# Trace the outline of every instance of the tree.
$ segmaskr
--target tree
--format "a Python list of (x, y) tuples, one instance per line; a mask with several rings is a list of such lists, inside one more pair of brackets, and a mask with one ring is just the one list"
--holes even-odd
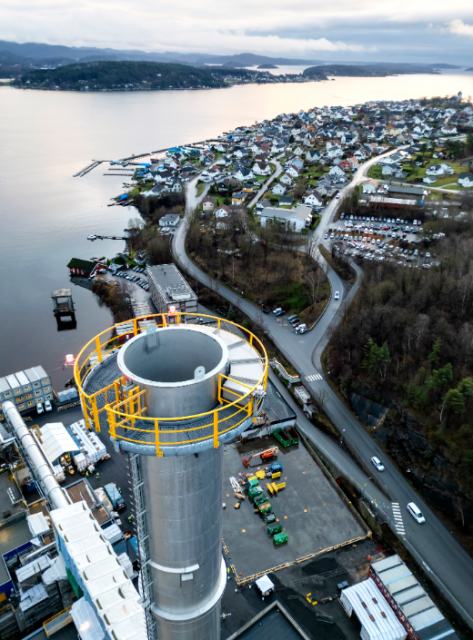
[(428, 356), (428, 360), (434, 365), (438, 365), (440, 361), (440, 356), (441, 340), (439, 337), (435, 342), (433, 346), (432, 351)]
[(289, 143), (292, 144), (294, 143), (295, 139), (294, 140), (294, 136), (295, 135), (291, 134), (289, 139)]
[(442, 391), (445, 385), (451, 385), (453, 378), (453, 371), (451, 363), (449, 363), (442, 368), (433, 371), (428, 383), (430, 388)]
[(230, 305), (227, 314), (227, 316), (230, 321), (233, 321), (235, 317), (234, 309), (233, 309), (232, 305)]
[(466, 140), (466, 145), (467, 149), (471, 152), (473, 152), (473, 133), (469, 133)]
[(364, 348), (365, 356), (362, 366), (367, 369), (369, 378), (372, 379), (377, 368), (379, 368), (380, 377), (384, 381), (386, 377), (387, 366), (391, 361), (389, 350), (386, 342), (380, 347), (370, 338)]

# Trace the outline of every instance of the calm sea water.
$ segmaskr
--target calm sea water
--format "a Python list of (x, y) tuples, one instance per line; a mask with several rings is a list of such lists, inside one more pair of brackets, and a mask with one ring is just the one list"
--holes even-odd
[(72, 178), (73, 174), (90, 163), (91, 159), (113, 159), (213, 137), (238, 125), (245, 125), (286, 112), (293, 112), (315, 106), (356, 104), (366, 100), (418, 98), (425, 96), (455, 94), (461, 90), (465, 96), (473, 95), (473, 74), (449, 74), (439, 76), (422, 75), (372, 79), (340, 78), (332, 82), (265, 86), (244, 86), (223, 90), (115, 93), (79, 93), (28, 91), (0, 87), (0, 376), (39, 364), (50, 372), (56, 389), (60, 390), (71, 372), (62, 370), (62, 362), (66, 353), (76, 354), (87, 341), (112, 323), (111, 315), (89, 291), (72, 284), (77, 320), (76, 330), (58, 332), (50, 297), (51, 289), (71, 286), (66, 266), (71, 257), (86, 258), (103, 255), (110, 257), (123, 247), (123, 242), (111, 241), (86, 241), (88, 234), (120, 234), (130, 218), (137, 215), (133, 208), (107, 207), (111, 197), (122, 191), (123, 177), (103, 177), (106, 164), (82, 178)]

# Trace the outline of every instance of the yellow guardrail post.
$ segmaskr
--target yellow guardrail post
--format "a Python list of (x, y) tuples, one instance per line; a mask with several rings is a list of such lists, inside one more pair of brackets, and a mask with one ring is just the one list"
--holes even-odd
[(253, 413), (254, 405), (254, 397), (252, 396), (247, 408), (248, 416), (249, 417), (251, 417)]
[(101, 431), (100, 426), (98, 411), (97, 402), (97, 396), (95, 395), (91, 398), (92, 400), (92, 407), (95, 431), (99, 432)]
[(135, 318), (133, 318), (133, 322), (134, 336), (137, 336), (138, 334), (138, 330), (137, 319)]
[(214, 410), (214, 418), (213, 422), (214, 426), (213, 433), (213, 444), (214, 448), (218, 448), (219, 446), (218, 433), (218, 412)]
[(130, 390), (128, 393), (129, 402), (128, 411), (129, 415), (134, 415), (135, 411), (135, 409), (134, 404), (135, 406), (134, 399), (134, 390)]
[(116, 423), (115, 414), (113, 410), (112, 412), (110, 405), (107, 405), (106, 407), (109, 425), (110, 425), (110, 435), (114, 438), (112, 439), (116, 439)]
[(101, 346), (99, 338), (99, 336), (98, 335), (95, 339), (96, 350), (98, 358), (98, 362), (101, 363), (102, 361), (102, 355)]
[(159, 423), (157, 419), (154, 420), (155, 424), (155, 428), (156, 448), (156, 453), (157, 457), (163, 457), (163, 453), (160, 449), (159, 436)]
[(218, 328), (219, 331), (221, 327), (221, 320), (222, 319), (218, 318), (218, 324), (217, 322)]

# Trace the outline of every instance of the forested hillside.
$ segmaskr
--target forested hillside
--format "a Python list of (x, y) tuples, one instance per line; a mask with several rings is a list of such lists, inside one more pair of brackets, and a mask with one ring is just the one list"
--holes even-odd
[(428, 246), (440, 265), (430, 269), (401, 268), (393, 263), (366, 264), (360, 289), (340, 325), (332, 336), (328, 358), (330, 369), (340, 387), (347, 391), (358, 387), (361, 383), (392, 399), (399, 412), (408, 411), (425, 426), (429, 442), (455, 457), (465, 471), (473, 461), (473, 216), (470, 203), (466, 202), (461, 213), (454, 217), (427, 222), (424, 231), (445, 232), (445, 237)]
[(224, 85), (222, 75), (186, 65), (167, 63), (116, 61), (100, 61), (81, 64), (73, 64), (53, 69), (41, 70), (37, 69), (26, 72), (16, 84), (23, 87), (49, 89), (56, 87), (67, 90), (87, 90), (151, 89), (214, 87), (220, 87)]

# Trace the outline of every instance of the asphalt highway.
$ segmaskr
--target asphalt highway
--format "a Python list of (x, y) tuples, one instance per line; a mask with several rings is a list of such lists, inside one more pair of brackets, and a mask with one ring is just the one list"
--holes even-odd
[[(329, 268), (318, 251), (318, 246), (333, 218), (339, 204), (345, 194), (366, 178), (366, 172), (378, 159), (374, 158), (361, 166), (354, 175), (352, 182), (341, 191), (341, 200), (333, 199), (326, 208), (310, 245), (311, 256), (325, 264), (332, 291), (340, 291), (340, 300), (331, 299), (325, 312), (313, 329), (300, 336), (289, 329), (284, 317), (278, 318), (271, 314), (264, 316), (267, 331), (275, 344), (301, 375), (303, 383), (316, 400), (321, 398), (324, 411), (365, 466), (371, 470), (391, 500), (386, 497), (354, 463), (344, 450), (316, 429), (297, 408), (298, 424), (307, 436), (323, 449), (334, 464), (361, 487), (373, 510), (388, 523), (469, 626), (473, 629), (473, 560), (463, 549), (452, 534), (436, 516), (342, 402), (326, 380), (320, 358), (329, 340), (332, 328), (341, 320), (345, 305), (349, 304), (355, 294), (362, 276), (362, 270), (353, 264), (358, 276), (356, 284), (348, 289), (335, 272)], [(210, 286), (212, 279), (193, 264), (185, 252), (185, 238), (187, 227), (184, 221), (173, 236), (173, 255), (180, 267), (206, 286)], [(242, 298), (234, 291), (220, 284), (217, 288), (218, 293), (233, 305), (238, 307), (249, 317), (256, 321), (261, 314), (256, 305)], [(194, 210), (200, 200), (195, 195), (196, 179), (188, 183), (187, 200), (187, 212)], [(415, 502), (425, 516), (426, 522), (419, 526), (406, 509), (408, 502)], [(371, 456), (381, 458), (386, 470), (380, 474), (371, 464)], [(282, 390), (289, 402), (294, 403), (286, 390)]]

